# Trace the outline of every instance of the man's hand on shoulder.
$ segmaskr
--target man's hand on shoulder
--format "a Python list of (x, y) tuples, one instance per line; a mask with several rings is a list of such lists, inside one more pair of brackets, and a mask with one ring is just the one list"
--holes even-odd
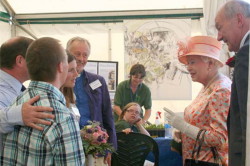
[(38, 130), (43, 130), (43, 127), (42, 127), (37, 124), (51, 125), (51, 122), (47, 120), (43, 120), (46, 119), (54, 119), (54, 115), (47, 112), (52, 112), (54, 108), (42, 106), (33, 106), (32, 104), (39, 100), (40, 96), (35, 96), (28, 101), (24, 103), (23, 102), (22, 109), (22, 117), (24, 125), (34, 128)]

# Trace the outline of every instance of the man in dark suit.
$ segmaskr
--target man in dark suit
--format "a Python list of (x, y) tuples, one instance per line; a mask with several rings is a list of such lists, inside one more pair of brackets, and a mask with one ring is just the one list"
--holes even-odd
[(250, 30), (249, 32), (250, 24), (250, 4), (247, 2), (239, 0), (234, 0), (232, 1), (228, 1), (219, 11), (215, 19), (216, 27), (218, 31), (218, 35), (217, 39), (220, 41), (223, 40), (228, 46), (229, 51), (233, 51), (237, 53), (235, 57), (235, 62), (231, 95), (230, 109), (228, 118), (227, 123), (229, 139), (229, 166), (246, 166), (246, 137), (247, 115), (247, 107), (248, 85), (249, 61), (249, 38)]
[[(67, 51), (73, 55), (76, 59), (77, 63), (77, 69), (80, 76), (77, 78), (74, 90), (76, 97), (76, 104), (81, 116), (79, 124), (80, 124), (80, 128), (88, 124), (88, 120), (95, 121), (99, 121), (102, 126), (106, 129), (109, 136), (109, 143), (112, 143), (116, 150), (117, 145), (116, 134), (112, 113), (110, 97), (105, 79), (101, 76), (85, 71), (84, 68), (87, 63), (91, 48), (89, 41), (83, 38), (79, 37), (74, 37), (69, 40), (67, 44)], [(108, 153), (105, 159), (105, 163), (111, 164), (111, 153)]]

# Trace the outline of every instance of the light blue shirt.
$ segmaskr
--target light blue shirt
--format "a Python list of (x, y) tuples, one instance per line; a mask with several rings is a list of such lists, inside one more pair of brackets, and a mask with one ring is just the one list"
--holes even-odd
[[(84, 72), (82, 72), (81, 76), (76, 79), (80, 81), (77, 81), (75, 87), (76, 101), (76, 105), (79, 110), (81, 116), (80, 119), (79, 123), (80, 127), (81, 128), (87, 125), (88, 125), (88, 121), (91, 120), (91, 116), (89, 106), (89, 97), (87, 93), (85, 88), (84, 88), (86, 76)], [(78, 83), (81, 82), (82, 84)]]
[[(22, 105), (17, 106), (10, 109), (9, 107), (15, 100), (17, 96), (21, 93), (21, 89), (22, 85), (17, 79), (5, 72), (1, 70), (0, 71), (0, 133), (8, 133), (14, 130), (14, 125), (23, 125), (22, 118), (21, 107)], [(2, 135), (0, 134), (0, 151), (2, 148)]]

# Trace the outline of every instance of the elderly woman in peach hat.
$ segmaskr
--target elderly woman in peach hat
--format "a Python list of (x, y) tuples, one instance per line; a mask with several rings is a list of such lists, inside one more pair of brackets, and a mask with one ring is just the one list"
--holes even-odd
[(185, 108), (184, 115), (184, 119), (176, 115), (171, 110), (164, 108), (167, 113), (166, 117), (170, 124), (182, 133), (178, 135), (178, 131), (174, 133), (174, 140), (182, 142), (182, 148), (183, 160), (192, 158), (192, 153), (197, 135), (201, 129), (205, 129), (206, 131), (204, 135), (204, 142), (200, 151), (198, 160), (211, 162), (215, 162), (210, 147), (216, 147), (218, 153), (223, 165), (228, 165), (228, 138), (226, 124), (229, 108), (231, 88), (231, 80), (227, 77), (219, 72), (219, 68), (223, 66), (223, 63), (219, 59), (221, 47), (221, 43), (214, 38), (206, 36), (196, 36), (190, 38), (186, 46), (182, 44), (179, 48), (179, 54), (178, 58), (180, 62), (186, 65), (187, 69), (190, 74), (192, 81), (201, 83), (203, 86), (197, 96), (190, 105)]

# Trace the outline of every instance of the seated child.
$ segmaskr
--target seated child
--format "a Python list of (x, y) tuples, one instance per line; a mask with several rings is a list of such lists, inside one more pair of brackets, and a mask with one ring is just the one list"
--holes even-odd
[(127, 134), (130, 132), (138, 132), (142, 134), (144, 134), (150, 136), (150, 135), (147, 130), (143, 127), (142, 123), (142, 119), (140, 117), (141, 108), (139, 104), (134, 102), (130, 102), (132, 103), (128, 103), (123, 109), (118, 121), (115, 124), (116, 132), (124, 132)]

